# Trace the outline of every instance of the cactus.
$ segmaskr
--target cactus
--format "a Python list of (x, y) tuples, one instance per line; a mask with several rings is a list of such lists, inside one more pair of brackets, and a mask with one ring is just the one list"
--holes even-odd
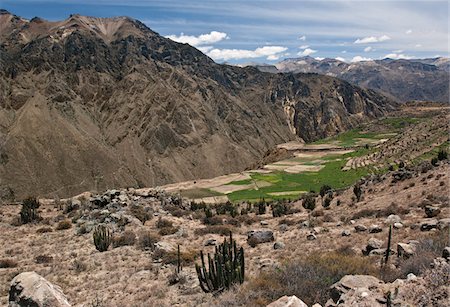
[(178, 243), (177, 258), (177, 268), (176, 273), (180, 273), (182, 269), (181, 259), (180, 252), (180, 246)]
[(385, 260), (385, 264), (387, 264), (389, 259), (391, 248), (392, 229), (392, 225), (389, 226), (388, 243), (386, 251)]
[(20, 213), (20, 220), (22, 224), (24, 224), (39, 220), (40, 218), (38, 211), (39, 206), (39, 202), (37, 201), (35, 197), (29, 197), (23, 201), (22, 207)]
[(213, 257), (208, 253), (207, 258), (209, 270), (207, 268), (203, 251), (200, 252), (201, 264), (202, 265), (196, 264), (196, 270), (202, 290), (207, 293), (218, 293), (226, 289), (229, 289), (233, 284), (238, 283), (242, 284), (244, 281), (245, 270), (244, 253), (243, 247), (238, 248), (230, 233), (229, 243), (225, 237), (223, 244), (215, 247), (215, 253)]
[(110, 229), (106, 226), (102, 225), (98, 225), (95, 229), (93, 233), (93, 237), (95, 246), (98, 251), (103, 252), (108, 250), (108, 248), (112, 242), (112, 235)]

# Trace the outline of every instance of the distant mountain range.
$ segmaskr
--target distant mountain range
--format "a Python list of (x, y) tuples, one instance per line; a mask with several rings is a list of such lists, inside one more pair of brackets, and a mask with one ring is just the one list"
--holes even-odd
[(264, 73), (253, 67), (243, 68), (218, 64), (190, 45), (177, 43), (159, 35), (138, 21), (127, 17), (99, 18), (74, 15), (63, 21), (47, 21), (40, 18), (25, 19), (2, 10), (0, 14), (0, 152), (0, 198), (24, 197), (31, 194), (43, 196), (65, 196), (93, 189), (102, 190), (115, 187), (148, 186), (192, 179), (211, 177), (242, 170), (256, 161), (277, 144), (300, 138), (311, 141), (347, 130), (364, 121), (385, 115), (396, 107), (396, 103), (381, 94), (352, 85), (337, 78), (312, 74), (276, 74)]
[(441, 57), (425, 59), (398, 59), (400, 60), (388, 59), (348, 63), (334, 59), (328, 59), (318, 60), (308, 56), (306, 57), (286, 59), (274, 65), (253, 63), (247, 64), (255, 67), (264, 72), (277, 73), (281, 72), (304, 73), (316, 73), (336, 77), (365, 88), (376, 90), (384, 94), (403, 102), (414, 100), (445, 102), (449, 102), (449, 87), (450, 59)]

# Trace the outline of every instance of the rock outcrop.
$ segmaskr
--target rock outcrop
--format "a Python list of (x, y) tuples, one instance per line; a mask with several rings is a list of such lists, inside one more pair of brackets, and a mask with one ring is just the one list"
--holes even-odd
[(284, 296), (266, 306), (267, 307), (309, 307), (301, 300), (294, 295), (292, 296)]

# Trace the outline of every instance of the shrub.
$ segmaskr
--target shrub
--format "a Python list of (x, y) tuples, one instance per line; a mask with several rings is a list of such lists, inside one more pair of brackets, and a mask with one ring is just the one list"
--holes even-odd
[(217, 234), (225, 236), (230, 234), (230, 232), (233, 232), (234, 228), (231, 227), (227, 225), (210, 225), (212, 226), (207, 226), (203, 228), (196, 229), (194, 232), (196, 235), (215, 234)]
[(160, 236), (157, 234), (149, 232), (143, 232), (139, 237), (139, 243), (138, 243), (141, 248), (145, 250), (147, 249), (154, 250), (155, 246), (156, 243), (160, 240)]
[(49, 263), (53, 261), (53, 257), (52, 256), (44, 255), (40, 255), (36, 257), (35, 256), (35, 261), (38, 265), (39, 264)]
[(173, 227), (173, 223), (170, 221), (166, 219), (160, 217), (157, 222), (156, 227), (158, 228), (162, 228)]
[(203, 223), (207, 225), (219, 225), (223, 224), (223, 222), (224, 216), (219, 216), (215, 215), (217, 216), (206, 217), (204, 218)]
[(441, 161), (446, 159), (448, 158), (448, 154), (446, 150), (442, 149), (440, 150), (439, 151), (437, 155), (437, 159)]
[(35, 197), (29, 197), (23, 201), (22, 207), (20, 213), (20, 220), (22, 224), (25, 224), (40, 220), (41, 218), (38, 213), (39, 203)]
[(362, 193), (362, 189), (360, 184), (358, 183), (354, 185), (353, 190), (354, 193), (357, 201), (358, 203), (361, 199)]
[(201, 210), (205, 210), (207, 206), (204, 202), (198, 203), (197, 204), (194, 200), (193, 202), (192, 200), (190, 209), (193, 211)]
[[(162, 263), (164, 264), (168, 264), (177, 265), (178, 263), (178, 251), (176, 250), (168, 252), (164, 252), (163, 250), (158, 250), (153, 253), (153, 258), (156, 259), (161, 259)], [(195, 251), (193, 250), (187, 250), (189, 251), (180, 252), (180, 256), (181, 266), (185, 266), (189, 265), (193, 263), (197, 256)]]
[(131, 246), (135, 244), (136, 240), (136, 236), (134, 232), (130, 231), (125, 231), (122, 235), (113, 237), (113, 239), (112, 244), (114, 248), (124, 246)]
[(56, 228), (56, 230), (63, 230), (70, 229), (72, 226), (72, 224), (70, 220), (64, 220), (59, 222)]
[(140, 221), (143, 223), (141, 224), (146, 224), (144, 223), (152, 218), (152, 214), (146, 210), (142, 206), (136, 205), (132, 205), (130, 209), (130, 213)]
[(308, 193), (303, 197), (303, 201), (302, 205), (305, 209), (310, 210), (314, 210), (316, 206), (316, 199), (314, 194), (312, 193)]
[(272, 205), (272, 213), (273, 217), (280, 217), (287, 214), (288, 212), (288, 207), (286, 204), (282, 203), (277, 203)]
[(87, 270), (88, 267), (86, 263), (80, 260), (78, 260), (76, 259), (72, 264), (73, 269), (78, 273), (80, 273)]
[(258, 209), (257, 214), (262, 215), (266, 213), (266, 207), (267, 205), (264, 199), (260, 201), (256, 205)]
[(327, 185), (322, 185), (319, 192), (320, 196), (323, 197), (331, 191), (332, 191), (332, 190), (331, 186)]
[(210, 207), (206, 207), (204, 210), (206, 219), (207, 218), (209, 218), (213, 217), (213, 215), (212, 211)]
[(330, 206), (332, 199), (333, 198), (327, 195), (324, 200), (322, 205), (324, 208), (328, 208)]
[(158, 233), (162, 236), (171, 235), (176, 233), (179, 229), (179, 227), (175, 227), (171, 226), (173, 227), (164, 227), (160, 228), (159, 232)]
[(53, 232), (53, 229), (50, 227), (40, 227), (42, 228), (38, 228), (36, 231), (36, 233), (44, 233)]
[(107, 251), (112, 241), (112, 237), (110, 229), (106, 226), (102, 225), (98, 225), (95, 229), (93, 233), (93, 237), (95, 246), (98, 251), (102, 252)]
[(259, 222), (259, 218), (255, 216), (246, 214), (248, 215), (242, 215), (237, 217), (237, 219), (238, 221), (247, 225), (252, 225), (254, 223)]
[(10, 259), (4, 258), (6, 259), (0, 259), (0, 268), (13, 268), (17, 267), (17, 261), (13, 260), (15, 259)]

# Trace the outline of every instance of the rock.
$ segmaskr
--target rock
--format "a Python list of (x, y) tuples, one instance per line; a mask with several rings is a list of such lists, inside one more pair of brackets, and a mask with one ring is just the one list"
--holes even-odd
[(350, 224), (354, 225), (356, 222), (355, 220), (350, 220)]
[(168, 242), (160, 241), (155, 244), (155, 252), (167, 253), (174, 252), (176, 249), (172, 244)]
[(368, 290), (372, 288), (376, 288), (383, 284), (383, 282), (373, 276), (367, 275), (345, 275), (341, 280), (334, 284), (330, 288), (330, 295), (334, 302), (338, 302), (341, 297), (348, 292), (352, 290), (354, 291), (358, 289), (363, 289), (367, 291), (360, 291), (363, 292), (368, 292)]
[(435, 206), (426, 206), (425, 209), (425, 213), (428, 218), (436, 217), (441, 211), (439, 207)]
[(267, 305), (266, 307), (308, 307), (304, 302), (295, 296), (294, 295), (292, 296), (284, 296), (273, 302)]
[(317, 303), (315, 303), (315, 304), (310, 307), (321, 307), (323, 306)]
[(430, 221), (423, 222), (420, 226), (420, 230), (423, 231), (430, 231), (432, 229), (436, 229), (438, 226), (438, 221), (436, 220), (428, 220)]
[(314, 234), (318, 234), (322, 232), (323, 230), (323, 228), (321, 227), (314, 227), (312, 231)]
[(445, 219), (440, 219), (438, 223), (437, 227), (441, 230), (445, 228), (450, 226), (450, 218), (443, 218)]
[(395, 223), (394, 222), (393, 226), (395, 229), (399, 229), (403, 228), (403, 224), (399, 222)]
[(374, 249), (369, 252), (369, 256), (381, 256), (386, 254), (386, 249), (384, 248), (377, 248), (379, 249)]
[(309, 221), (306, 220), (306, 221), (301, 222), (300, 227), (304, 228), (308, 228), (310, 225)]
[(445, 260), (450, 260), (450, 247), (445, 247), (442, 253), (442, 258), (447, 259)]
[(281, 224), (279, 227), (280, 231), (282, 232), (286, 232), (288, 229), (288, 225), (286, 224)]
[(354, 227), (356, 232), (363, 232), (367, 231), (367, 227), (363, 225), (359, 224), (360, 225), (357, 225)]
[(397, 246), (397, 253), (399, 257), (408, 258), (409, 258), (415, 254), (416, 249), (415, 245), (403, 243), (398, 243)]
[(382, 228), (378, 225), (371, 225), (369, 228), (369, 233), (377, 233), (382, 232)]
[(11, 286), (9, 292), (9, 307), (21, 307), (25, 306), (40, 307), (45, 307), (49, 306), (56, 307), (66, 307), (71, 306), (60, 287), (54, 285), (41, 276), (34, 272), (23, 272), (16, 276), (11, 282)]
[(364, 250), (363, 249), (363, 254), (368, 255), (369, 255), (372, 250), (379, 249), (382, 247), (383, 243), (384, 242), (375, 238), (370, 238), (372, 239), (369, 239), (367, 244)]
[(350, 236), (351, 234), (349, 230), (343, 230), (341, 234), (343, 236)]
[(204, 245), (207, 246), (215, 246), (217, 244), (217, 240), (213, 239), (208, 239), (205, 243)]
[(266, 259), (261, 259), (258, 264), (260, 269), (269, 269), (278, 268), (280, 267), (280, 263), (275, 260), (268, 258), (264, 258)]
[(307, 240), (312, 241), (312, 240), (316, 240), (317, 238), (315, 234), (311, 233), (307, 235)]
[(248, 232), (248, 236), (247, 240), (251, 246), (250, 242), (251, 243), (258, 244), (267, 242), (271, 242), (275, 240), (274, 237), (273, 233), (271, 230), (261, 229), (259, 230), (253, 230)]
[(397, 215), (392, 214), (388, 216), (385, 220), (385, 224), (389, 225), (393, 225), (395, 223), (401, 223), (402, 221), (402, 219)]
[(275, 242), (273, 248), (277, 250), (278, 249), (283, 249), (285, 248), (285, 244), (282, 242)]
[(406, 280), (409, 282), (417, 280), (417, 276), (412, 273), (409, 273), (407, 276)]
[(270, 224), (266, 221), (264, 220), (260, 222), (260, 225), (263, 226), (267, 226)]

